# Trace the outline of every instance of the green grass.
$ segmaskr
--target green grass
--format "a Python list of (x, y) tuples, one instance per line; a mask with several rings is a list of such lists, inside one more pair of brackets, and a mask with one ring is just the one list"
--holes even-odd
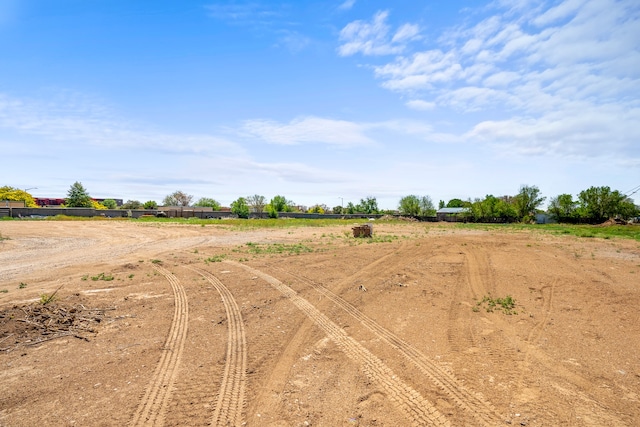
[(618, 238), (634, 239), (640, 241), (640, 225), (618, 225), (608, 226), (586, 225), (558, 224), (476, 224), (468, 223), (466, 224), (457, 224), (457, 227), (467, 229), (478, 229), (488, 231), (503, 231), (508, 232), (533, 231), (559, 235), (571, 235), (583, 238), (601, 238), (605, 239)]
[[(132, 221), (150, 223), (170, 223), (179, 224), (202, 225), (200, 224), (222, 226), (236, 230), (250, 230), (268, 228), (322, 227), (339, 226), (346, 226), (351, 227), (355, 223), (364, 221), (361, 219), (315, 219), (293, 218), (282, 218), (272, 219), (268, 218), (256, 219), (210, 219), (188, 218), (166, 218), (147, 217), (143, 218), (130, 220)], [(406, 224), (406, 221), (392, 220), (385, 220), (384, 224)]]
[(315, 251), (313, 249), (301, 243), (291, 244), (273, 243), (275, 244), (261, 244), (249, 242), (245, 245), (248, 249), (248, 252), (254, 254), (297, 254), (313, 252)]

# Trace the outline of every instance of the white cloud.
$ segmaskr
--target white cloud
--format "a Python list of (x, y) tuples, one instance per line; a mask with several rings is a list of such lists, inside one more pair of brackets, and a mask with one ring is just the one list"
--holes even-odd
[(415, 40), (420, 39), (420, 29), (418, 25), (410, 24), (403, 24), (393, 36), (391, 42), (394, 43), (398, 43), (406, 41)]
[(349, 10), (355, 5), (356, 1), (357, 0), (346, 0), (338, 6), (338, 9), (341, 10)]
[(415, 100), (411, 100), (407, 102), (406, 103), (407, 106), (412, 109), (425, 111), (428, 110), (432, 110), (435, 108), (436, 104), (433, 102), (428, 102), (423, 100), (419, 100), (417, 99)]
[(350, 56), (359, 53), (367, 56), (397, 54), (404, 51), (408, 42), (420, 38), (419, 34), (420, 30), (418, 26), (413, 24), (403, 24), (395, 33), (391, 34), (391, 27), (386, 23), (389, 13), (388, 11), (379, 11), (374, 16), (372, 22), (367, 22), (359, 20), (347, 24), (340, 32), (340, 39), (342, 43), (338, 49), (338, 53), (342, 56)]
[[(382, 87), (411, 96), (406, 106), (413, 109), (431, 108), (432, 104), (421, 99), (432, 99), (440, 110), (447, 107), (464, 114), (472, 112), (479, 117), (464, 136), (468, 140), (505, 147), (522, 154), (536, 152), (560, 156), (616, 156), (621, 164), (623, 158), (638, 158), (637, 142), (639, 137), (637, 112), (640, 106), (640, 3), (634, 0), (564, 0), (550, 4), (540, 1), (498, 0), (482, 11), (491, 14), (480, 21), (451, 29), (425, 50), (411, 51), (408, 46), (398, 51), (392, 61), (371, 66)], [(388, 40), (388, 27), (383, 36), (375, 40)], [(350, 53), (366, 53), (363, 49), (353, 48)], [(374, 40), (363, 35), (362, 40)]]
[(279, 39), (276, 45), (278, 47), (284, 47), (292, 53), (298, 53), (308, 47), (311, 43), (312, 40), (296, 31), (284, 30), (279, 32), (283, 33), (282, 34)]
[(622, 151), (626, 151), (637, 159), (640, 155), (633, 141), (640, 139), (640, 128), (634, 125), (640, 121), (640, 108), (629, 111), (615, 105), (610, 105), (587, 111), (578, 110), (572, 111), (552, 112), (539, 117), (516, 117), (505, 120), (480, 122), (465, 136), (471, 140), (482, 140), (498, 146), (502, 149), (506, 148), (517, 151), (524, 155), (533, 154), (547, 154), (585, 158), (592, 157), (606, 156)]
[(219, 2), (205, 6), (211, 17), (241, 24), (264, 23), (269, 23), (275, 18), (280, 16), (281, 12), (265, 5), (253, 2), (236, 4), (238, 3), (232, 3)]
[(245, 122), (242, 131), (248, 136), (255, 137), (274, 144), (291, 145), (305, 143), (319, 143), (347, 147), (372, 144), (373, 140), (365, 135), (366, 127), (357, 123), (341, 120), (328, 119), (310, 116), (298, 118), (284, 124), (269, 120), (250, 120)]
[(218, 136), (194, 134), (168, 134), (142, 128), (124, 120), (120, 120), (112, 115), (102, 106), (91, 101), (73, 96), (64, 95), (61, 99), (52, 99), (46, 102), (24, 99), (16, 99), (0, 93), (0, 128), (21, 134), (41, 136), (51, 141), (58, 141), (66, 145), (76, 144), (110, 148), (129, 148), (134, 149), (153, 148), (162, 152), (193, 153), (219, 152), (239, 153), (243, 150), (237, 145)]

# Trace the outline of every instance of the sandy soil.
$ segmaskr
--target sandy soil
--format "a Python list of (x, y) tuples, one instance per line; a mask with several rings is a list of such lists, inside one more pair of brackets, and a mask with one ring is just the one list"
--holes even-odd
[[(640, 426), (640, 246), (637, 241), (588, 239), (531, 232), (472, 231), (445, 224), (376, 224), (374, 240), (351, 238), (349, 226), (243, 231), (217, 226), (139, 224), (128, 222), (9, 222), (0, 223), (0, 264), (0, 420), (1, 426), (202, 426), (206, 425), (291, 426)], [(489, 304), (509, 296), (515, 300), (513, 311)], [(40, 298), (56, 293), (53, 300), (43, 306)]]

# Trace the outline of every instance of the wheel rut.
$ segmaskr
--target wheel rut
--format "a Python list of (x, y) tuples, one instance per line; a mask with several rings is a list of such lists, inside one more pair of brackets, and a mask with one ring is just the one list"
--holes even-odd
[(153, 268), (165, 277), (169, 282), (173, 291), (175, 304), (174, 309), (174, 314), (168, 336), (162, 348), (162, 355), (150, 382), (130, 424), (132, 426), (159, 426), (163, 425), (174, 384), (176, 379), (183, 351), (188, 330), (188, 302), (186, 292), (178, 279), (171, 273), (157, 264), (153, 264)]
[(397, 375), (378, 358), (327, 317), (306, 300), (298, 295), (295, 291), (272, 276), (250, 267), (233, 261), (224, 261), (224, 262), (241, 268), (263, 279), (286, 297), (318, 326), (324, 331), (327, 335), (346, 355), (360, 366), (369, 379), (377, 383), (383, 388), (389, 398), (407, 418), (411, 421), (411, 425), (418, 426), (430, 425), (435, 426), (450, 426), (449, 420), (429, 402), (415, 390), (402, 381)]
[(277, 268), (277, 269), (311, 286), (322, 295), (326, 297), (372, 332), (379, 338), (387, 343), (421, 371), (429, 380), (443, 391), (458, 407), (462, 409), (480, 425), (489, 426), (501, 424), (503, 419), (490, 404), (462, 385), (460, 381), (452, 374), (437, 363), (426, 356), (417, 349), (361, 312), (351, 304), (330, 290), (306, 277)]
[(241, 312), (231, 292), (212, 274), (199, 268), (184, 266), (186, 268), (199, 274), (215, 287), (222, 299), (227, 316), (228, 334), (225, 366), (210, 425), (217, 426), (239, 426), (244, 424), (243, 413), (245, 405), (245, 397), (247, 362), (247, 355), (246, 334)]

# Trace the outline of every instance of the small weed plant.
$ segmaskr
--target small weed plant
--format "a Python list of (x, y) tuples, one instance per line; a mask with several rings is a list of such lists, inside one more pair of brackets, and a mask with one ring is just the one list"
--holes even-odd
[(225, 253), (220, 255), (216, 255), (205, 259), (205, 263), (214, 262), (222, 262), (226, 257)]
[(23, 289), (27, 287), (27, 283), (21, 282), (20, 281), (19, 288), (19, 289)]
[(493, 298), (490, 294), (482, 298), (473, 308), (473, 312), (478, 312), (482, 308), (484, 308), (486, 312), (502, 311), (504, 314), (511, 315), (515, 315), (519, 314), (515, 311), (516, 301), (511, 297), (513, 296), (508, 295), (503, 298)]
[(55, 301), (56, 299), (56, 295), (55, 293), (51, 294), (47, 294), (45, 293), (40, 295), (40, 302), (42, 305), (46, 305), (51, 303)]
[(102, 280), (103, 281), (110, 281), (114, 280), (114, 276), (110, 275), (106, 275), (105, 273), (101, 273), (99, 274), (91, 277), (91, 280), (96, 281)]

